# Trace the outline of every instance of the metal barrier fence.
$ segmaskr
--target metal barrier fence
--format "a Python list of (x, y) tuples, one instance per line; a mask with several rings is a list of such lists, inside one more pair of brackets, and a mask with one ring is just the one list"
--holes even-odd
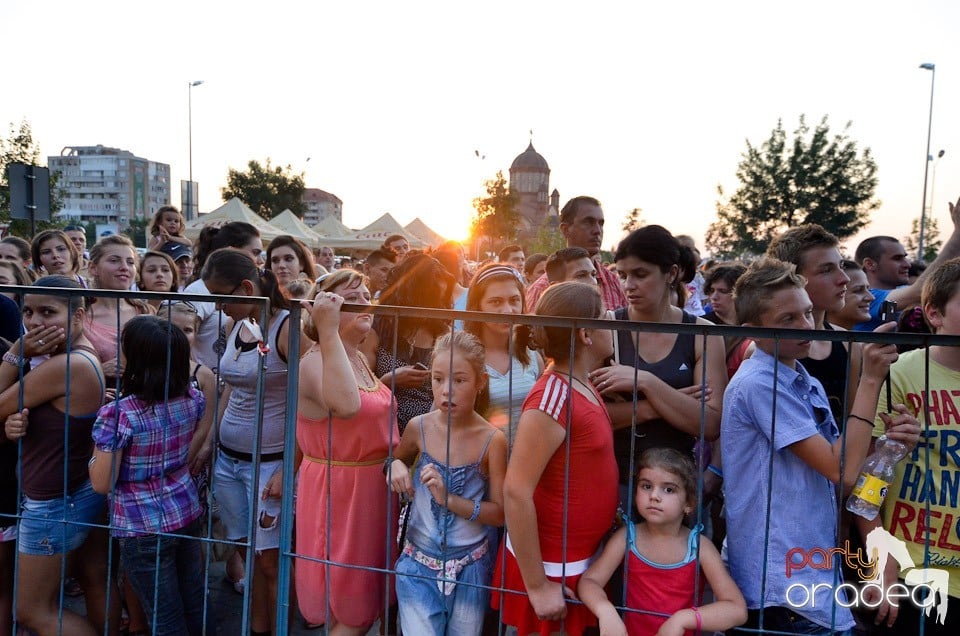
[[(331, 568), (342, 568), (358, 573), (371, 572), (382, 577), (382, 585), (389, 590), (394, 584), (393, 556), (396, 552), (397, 528), (388, 524), (382, 531), (386, 567), (373, 567), (330, 559), (329, 541), (323, 556), (300, 554), (295, 549), (295, 481), (293, 477), (297, 458), (297, 406), (298, 364), (289, 364), (286, 376), (282, 496), (280, 501), (279, 546), (274, 632), (280, 634), (295, 633), (299, 628), (294, 622), (295, 593), (292, 587), (293, 573), (297, 563), (311, 562), (325, 566), (325, 616), (330, 617)], [(706, 338), (713, 336), (733, 335), (750, 338), (773, 338), (776, 349), (782, 340), (822, 340), (847, 344), (872, 342), (910, 344), (921, 346), (960, 344), (957, 337), (903, 334), (882, 334), (840, 331), (807, 331), (672, 324), (617, 322), (615, 329), (639, 333), (675, 333), (700, 339), (706, 356)], [(461, 320), (611, 330), (610, 321), (495, 314), (379, 306), (344, 305), (343, 311), (371, 313), (382, 316), (413, 316), (426, 319)], [(178, 300), (195, 303), (210, 302), (251, 303), (259, 309), (263, 326), (268, 324), (269, 308), (265, 298), (58, 289), (0, 286), (0, 290), (47, 296), (124, 298)], [(213, 514), (207, 515), (203, 534), (195, 540), (210, 548), (217, 546), (229, 546), (246, 549), (246, 582), (240, 610), (239, 633), (251, 633), (254, 602), (250, 584), (253, 580), (258, 520), (255, 510), (251, 510), (246, 523), (248, 539), (230, 540), (215, 537), (213, 531)], [(262, 402), (265, 379), (265, 362), (258, 367), (256, 420), (253, 424), (252, 469), (252, 492), (260, 492), (261, 437), (263, 428)], [(117, 625), (111, 623), (110, 606), (117, 591), (111, 587), (115, 580), (117, 550), (112, 543), (107, 546), (106, 604), (101, 613), (108, 618), (105, 633), (116, 633)], [(224, 625), (235, 625), (235, 620), (224, 607), (212, 607), (208, 594), (203, 603), (205, 625), (213, 627), (213, 633), (226, 633)], [(300, 493), (299, 497), (310, 496), (317, 506), (326, 506), (324, 536), (331, 537), (334, 498), (332, 480), (327, 478), (325, 493)], [(290, 324), (288, 350), (291, 356), (300, 349), (301, 308), (294, 304), (289, 315)], [(327, 453), (325, 458), (311, 458), (317, 463), (325, 464), (328, 474), (339, 465), (333, 458), (334, 421), (332, 416), (327, 419), (326, 430)], [(694, 516), (697, 524), (707, 521), (703, 497), (703, 470), (705, 466), (702, 455), (697, 458), (699, 469), (697, 507)], [(111, 523), (79, 523), (63, 517), (61, 525), (65, 536), (69, 526), (78, 525), (109, 532), (117, 530)], [(210, 589), (211, 578), (212, 549), (204, 550), (204, 589)], [(383, 488), (388, 520), (395, 517), (397, 503), (385, 484)], [(61, 587), (57, 604), (57, 621), (62, 631), (66, 601)], [(705, 400), (700, 400), (700, 445), (705, 443)], [(207, 503), (213, 513), (218, 485), (214, 478), (211, 482)], [(395, 615), (388, 591), (383, 604), (382, 620)], [(922, 422), (925, 437), (931, 434), (930, 410), (926, 408)], [(19, 387), (17, 411), (23, 408), (23, 368), (18, 375)], [(437, 584), (454, 583), (464, 585), (442, 571), (436, 578)], [(484, 588), (510, 594), (500, 581), (491, 581)], [(936, 542), (931, 527), (926, 527), (927, 553)], [(380, 344), (396, 356), (399, 344), (395, 336), (393, 342)], [(66, 411), (69, 412), (70, 380), (69, 373), (65, 379)], [(390, 447), (394, 449), (400, 433), (394, 426), (391, 430)], [(221, 414), (220, 394), (218, 390), (215, 403), (206, 405)], [(767, 503), (763, 521), (765, 529), (770, 527), (770, 507)], [(298, 539), (319, 528), (296, 528)], [(61, 579), (66, 579), (68, 564), (64, 559), (59, 569)], [(496, 634), (508, 633), (498, 615)], [(166, 537), (179, 538), (176, 533), (156, 533), (156, 541)], [(762, 622), (759, 630), (742, 630), (746, 633), (781, 633), (763, 629)], [(625, 603), (625, 591), (614, 603), (622, 610)], [(839, 523), (836, 532), (837, 546), (844, 539)], [(162, 592), (155, 584), (154, 603), (159, 603)], [(69, 446), (69, 426), (64, 426), (64, 444)], [(14, 582), (20, 578), (20, 560), (18, 554)], [(643, 396), (633, 392), (634, 410)], [(633, 484), (628, 489), (626, 501), (633, 502)], [(395, 390), (396, 375), (392, 374), (388, 386)], [(781, 565), (764, 562), (765, 571)], [(67, 485), (67, 466), (64, 462), (64, 492)], [(390, 417), (396, 417), (396, 402), (394, 398)], [(18, 447), (18, 475), (23, 455)], [(927, 519), (931, 519), (929, 498), (926, 503)], [(121, 320), (118, 307), (117, 318), (119, 351), (119, 328)], [(571, 332), (570, 352), (574, 352), (574, 336)], [(759, 478), (773, 479), (772, 470)], [(222, 332), (224, 324), (220, 316), (218, 326)], [(213, 427), (216, 437), (219, 415)], [(449, 434), (445, 442), (449, 453), (450, 441)], [(564, 451), (569, 454), (569, 435)], [(776, 391), (771, 391), (771, 400), (776, 400)], [(633, 459), (628, 474), (634, 474)], [(362, 508), (367, 502), (352, 502)], [(15, 583), (13, 597), (20, 593)], [(217, 461), (216, 449), (211, 464)], [(387, 459), (394, 459), (392, 449)], [(838, 499), (842, 511), (843, 497)], [(567, 542), (565, 526), (563, 544)], [(848, 360), (847, 376), (851, 372)], [(835, 583), (842, 583), (835, 575)]]

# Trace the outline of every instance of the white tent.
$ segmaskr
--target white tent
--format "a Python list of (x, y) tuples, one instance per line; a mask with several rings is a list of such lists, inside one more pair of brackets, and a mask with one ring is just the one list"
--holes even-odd
[(312, 249), (318, 249), (320, 245), (320, 236), (310, 228), (298, 217), (291, 210), (287, 209), (269, 221), (269, 224), (283, 231), (283, 233), (293, 236), (299, 239)]
[(284, 233), (255, 213), (235, 196), (218, 208), (206, 214), (201, 214), (199, 218), (186, 223), (185, 236), (195, 241), (203, 228), (207, 226), (219, 227), (233, 221), (243, 221), (255, 226), (259, 230), (263, 244), (268, 243), (277, 236)]
[(446, 242), (447, 239), (440, 235), (427, 225), (418, 217), (404, 227), (407, 232), (422, 240), (426, 243), (435, 248)]
[(311, 227), (310, 229), (321, 237), (344, 237), (352, 234), (356, 231), (351, 229), (338, 220), (335, 216), (330, 215)]
[(338, 249), (371, 251), (380, 247), (385, 239), (392, 235), (398, 234), (406, 237), (412, 248), (422, 249), (428, 246), (426, 242), (414, 236), (403, 228), (389, 213), (385, 213), (379, 218), (364, 228), (344, 237), (337, 238), (331, 237), (323, 237), (323, 245)]

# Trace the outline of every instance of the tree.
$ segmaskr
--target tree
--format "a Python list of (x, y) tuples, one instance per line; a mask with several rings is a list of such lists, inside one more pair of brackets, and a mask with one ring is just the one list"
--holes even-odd
[(647, 224), (641, 217), (642, 212), (642, 208), (633, 208), (628, 214), (622, 225), (623, 232), (628, 234), (637, 229)]
[(304, 173), (294, 174), (289, 164), (284, 167), (271, 165), (271, 159), (267, 158), (264, 166), (256, 160), (249, 160), (246, 171), (240, 171), (230, 168), (228, 172), (227, 186), (220, 189), (224, 201), (237, 197), (263, 218), (268, 221), (286, 209), (290, 209), (293, 213), (302, 218), (304, 211), (302, 199), (305, 190)]
[[(17, 128), (12, 122), (9, 127), (9, 137), (5, 139), (0, 138), (0, 225), (9, 224), (9, 233), (26, 238), (31, 238), (31, 227), (29, 219), (11, 219), (9, 189), (7, 178), (7, 166), (11, 163), (21, 163), (40, 167), (41, 152), (32, 137), (32, 130), (28, 122), (24, 119)], [(58, 186), (59, 178), (58, 173), (50, 173), (50, 198), (51, 218), (62, 208), (62, 194)], [(62, 227), (63, 223), (59, 219), (49, 221), (37, 221), (36, 226), (37, 232), (52, 228)]]
[(485, 181), (487, 196), (475, 198), (472, 202), (476, 212), (471, 224), (471, 235), (475, 237), (486, 237), (499, 247), (505, 244), (516, 240), (521, 220), (517, 207), (517, 196), (510, 191), (502, 171), (498, 171), (494, 179)]
[(559, 224), (556, 217), (547, 217), (538, 229), (537, 233), (530, 245), (528, 255), (534, 253), (541, 253), (549, 255), (558, 250), (566, 247), (566, 241), (559, 229)]
[[(939, 232), (937, 220), (927, 215), (925, 218), (923, 257), (923, 261), (929, 264), (935, 260), (942, 245), (942, 240), (939, 239)], [(911, 230), (910, 235), (904, 238), (903, 243), (906, 251), (912, 259), (918, 251), (919, 247), (919, 236), (920, 218), (914, 218), (911, 223)]]
[(121, 229), (121, 232), (129, 237), (134, 243), (136, 247), (147, 248), (147, 239), (146, 234), (152, 218), (131, 218), (126, 228)]
[(747, 139), (747, 149), (742, 155), (736, 174), (740, 184), (732, 196), (725, 201), (722, 187), (718, 185), (720, 199), (717, 203), (718, 220), (708, 227), (705, 243), (716, 256), (737, 257), (764, 252), (771, 239), (788, 228), (809, 223), (819, 224), (842, 240), (851, 236), (868, 223), (869, 213), (879, 207), (880, 202), (874, 198), (877, 167), (868, 147), (859, 154), (856, 142), (846, 136), (851, 124), (847, 124), (842, 132), (831, 137), (826, 115), (812, 132), (801, 115), (799, 125), (789, 143), (780, 120), (769, 138), (758, 149)]

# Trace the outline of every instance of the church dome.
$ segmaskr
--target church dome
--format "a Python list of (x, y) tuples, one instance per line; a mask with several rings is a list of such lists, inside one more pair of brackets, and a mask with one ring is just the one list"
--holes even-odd
[(549, 167), (546, 161), (534, 148), (531, 141), (526, 150), (515, 158), (510, 168), (511, 171), (518, 170), (542, 171), (549, 172)]

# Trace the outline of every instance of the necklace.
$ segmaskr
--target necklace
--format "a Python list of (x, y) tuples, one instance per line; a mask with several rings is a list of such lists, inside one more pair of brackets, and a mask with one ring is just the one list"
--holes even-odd
[(364, 355), (357, 350), (351, 361), (355, 373), (359, 373), (358, 387), (362, 390), (367, 391), (373, 391), (377, 389), (378, 381), (376, 377), (370, 368)]
[(569, 372), (562, 372), (554, 368), (554, 372), (559, 374), (565, 378), (571, 378), (585, 388), (592, 396), (596, 390)]

